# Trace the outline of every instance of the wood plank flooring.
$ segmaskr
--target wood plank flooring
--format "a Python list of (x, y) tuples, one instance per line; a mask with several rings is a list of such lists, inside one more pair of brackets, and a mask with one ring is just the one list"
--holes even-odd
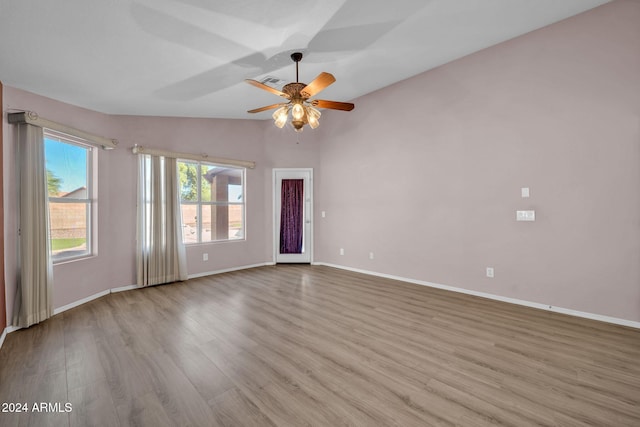
[(1, 426), (435, 426), (535, 425), (552, 426), (640, 426), (640, 330), (590, 321), (460, 294), (318, 266), (279, 265), (223, 274), (167, 285), (109, 295), (58, 315), (38, 325), (8, 335), (0, 354), (0, 402), (33, 403), (71, 403), (72, 412), (38, 413), (0, 413)]

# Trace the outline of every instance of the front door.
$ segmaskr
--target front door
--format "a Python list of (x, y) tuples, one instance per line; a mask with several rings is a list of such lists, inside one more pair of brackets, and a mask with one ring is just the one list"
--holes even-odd
[(276, 263), (312, 263), (312, 169), (274, 169), (274, 250)]

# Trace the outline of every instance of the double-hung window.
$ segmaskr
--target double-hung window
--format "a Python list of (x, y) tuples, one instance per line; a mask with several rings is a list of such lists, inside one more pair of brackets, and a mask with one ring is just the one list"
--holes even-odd
[(88, 256), (94, 254), (93, 237), (95, 231), (92, 208), (95, 203), (94, 173), (96, 160), (96, 149), (81, 139), (46, 129), (44, 135), (46, 169), (49, 203), (49, 219), (52, 260), (58, 262)]
[(245, 238), (245, 199), (244, 195), (245, 169), (240, 167), (212, 164), (204, 162), (185, 160), (179, 160), (178, 164), (183, 236), (183, 243), (188, 244), (219, 241), (241, 240)]

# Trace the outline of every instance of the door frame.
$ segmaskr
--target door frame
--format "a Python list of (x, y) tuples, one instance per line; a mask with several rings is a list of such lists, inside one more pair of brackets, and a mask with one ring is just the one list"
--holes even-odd
[(280, 217), (280, 207), (277, 201), (279, 197), (281, 189), (277, 184), (278, 174), (285, 173), (305, 173), (309, 175), (308, 191), (305, 197), (305, 218), (303, 218), (303, 224), (309, 224), (308, 231), (304, 235), (305, 243), (308, 243), (309, 261), (279, 261), (282, 263), (284, 262), (313, 263), (313, 231), (314, 227), (313, 210), (313, 168), (273, 168), (272, 175), (272, 192), (273, 214), (273, 263), (277, 265), (278, 261), (280, 231), (278, 226)]

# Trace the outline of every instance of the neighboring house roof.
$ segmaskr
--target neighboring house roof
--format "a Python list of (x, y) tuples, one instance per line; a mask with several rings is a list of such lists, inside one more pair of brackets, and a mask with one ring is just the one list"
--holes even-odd
[(84, 186), (71, 191), (72, 192), (64, 193), (60, 193), (58, 197), (67, 198), (86, 199), (87, 197), (87, 188)]

